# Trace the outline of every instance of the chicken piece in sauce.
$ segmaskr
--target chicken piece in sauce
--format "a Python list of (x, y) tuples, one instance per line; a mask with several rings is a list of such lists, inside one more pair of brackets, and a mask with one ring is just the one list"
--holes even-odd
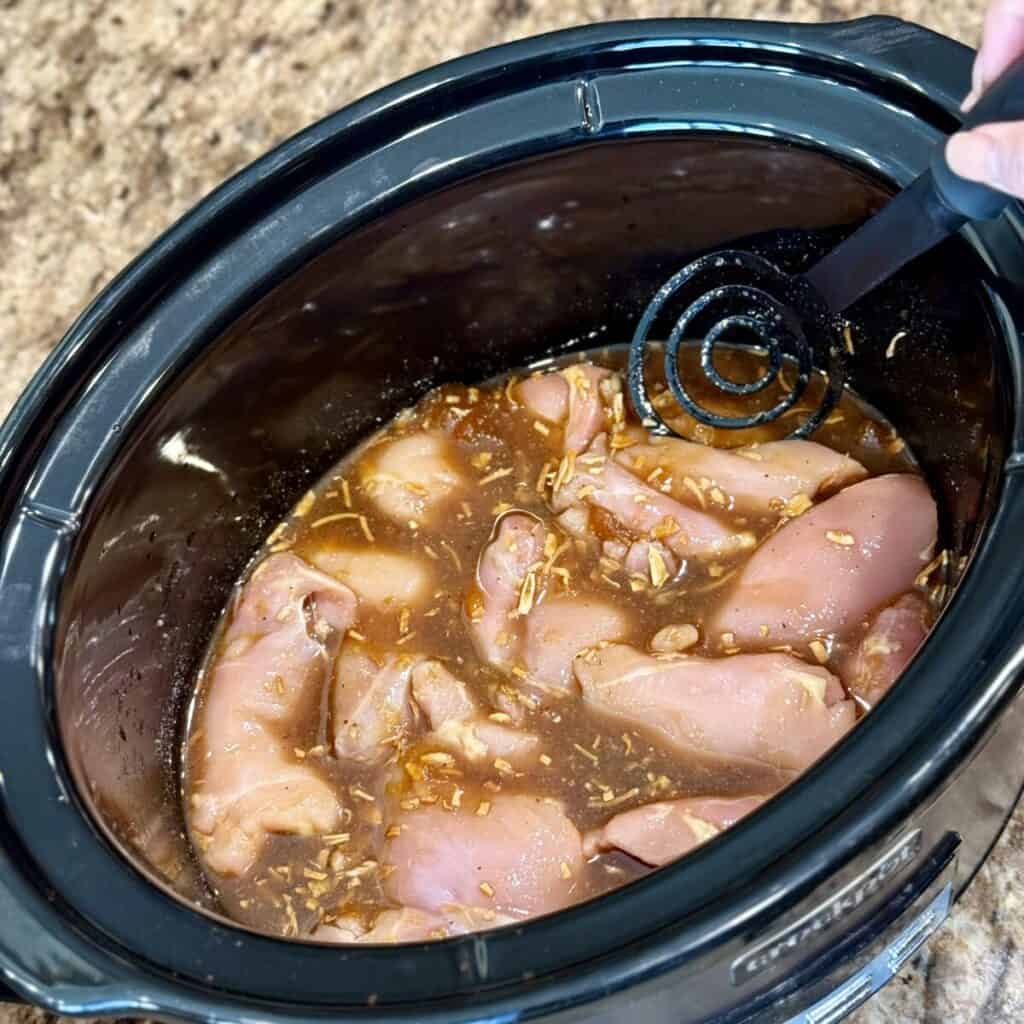
[(848, 690), (867, 707), (874, 707), (887, 692), (909, 663), (926, 638), (930, 611), (929, 606), (918, 593), (911, 592), (902, 596), (891, 605), (878, 612), (867, 625), (865, 635), (840, 665), (840, 673)]
[(599, 644), (626, 639), (631, 633), (629, 614), (612, 601), (586, 596), (563, 596), (552, 597), (535, 607), (527, 616), (523, 658), (529, 679), (550, 690), (567, 691), (572, 688), (572, 667), (575, 656), (581, 651)]
[(815, 442), (799, 440), (773, 442), (731, 450), (718, 449), (676, 438), (653, 437), (648, 444), (635, 445), (618, 453), (615, 460), (632, 472), (655, 480), (659, 488), (681, 502), (713, 511), (717, 508), (745, 515), (765, 516), (784, 512), (787, 506), (792, 508), (866, 477), (868, 471), (857, 461)]
[(257, 567), (240, 595), (220, 655), (211, 668), (202, 734), (193, 737), (203, 743), (194, 768), (203, 776), (191, 778), (190, 821), (206, 862), (214, 871), (227, 875), (242, 875), (251, 868), (268, 833), (308, 834), (331, 831), (341, 820), (342, 808), (336, 791), (309, 766), (298, 762), (274, 729), (291, 716), (308, 712), (325, 682), (342, 636), (355, 619), (356, 601), (348, 587), (315, 570), (290, 553), (273, 554)]
[(786, 523), (755, 552), (740, 571), (735, 585), (726, 593), (708, 628), (714, 633), (730, 635), (745, 648), (765, 648), (783, 644), (803, 646), (816, 637), (840, 635), (854, 627), (861, 619), (907, 590), (933, 556), (937, 532), (936, 504), (921, 478), (907, 474), (889, 474), (853, 484), (831, 498)]
[(469, 627), (481, 658), (490, 664), (500, 667), (510, 665), (518, 656), (521, 640), (523, 615), (532, 605), (537, 585), (535, 569), (531, 580), (531, 566), (543, 563), (545, 532), (543, 522), (532, 516), (515, 513), (499, 518), (494, 537), (481, 554), (475, 580), (467, 593), (466, 608)]
[[(432, 393), (336, 466), (278, 528), (226, 615), (199, 685), (185, 757), (186, 815), (201, 865), (231, 916), (263, 931), (341, 944), (420, 942), (516, 923), (596, 896), (686, 854), (754, 810), (839, 741), (894, 683), (924, 639), (937, 611), (929, 585), (936, 534), (936, 506), (902, 440), (848, 393), (815, 441), (764, 441), (748, 435), (735, 450), (655, 436), (625, 406), (620, 357), (609, 353), (599, 364), (579, 362), (477, 388), (449, 385)], [(684, 422), (663, 391), (656, 404), (670, 422)]]
[(469, 626), (482, 657), (496, 667), (516, 667), (525, 673), (522, 680), (548, 694), (568, 691), (572, 683), (572, 660), (579, 651), (596, 644), (625, 638), (630, 632), (628, 612), (611, 600), (581, 595), (547, 596), (544, 574), (546, 539), (550, 534), (542, 522), (514, 512), (501, 520), (494, 538), (482, 552), (475, 582), (467, 598)]
[(360, 482), (365, 492), (385, 515), (398, 522), (437, 525), (449, 501), (466, 485), (457, 468), (457, 455), (448, 439), (433, 433), (414, 432), (370, 450), (360, 466)]
[(621, 381), (609, 370), (589, 364), (580, 364), (552, 373), (531, 377), (518, 386), (519, 395), (528, 411), (546, 421), (562, 428), (562, 450), (582, 452), (605, 426), (607, 409), (617, 401), (622, 402)]
[(319, 926), (312, 937), (321, 942), (376, 944), (411, 943), (446, 938), (514, 923), (516, 919), (484, 908), (450, 905), (441, 912), (433, 913), (413, 908), (390, 909), (383, 911), (370, 927), (358, 917), (343, 918), (332, 924)]
[(428, 601), (432, 589), (433, 577), (429, 561), (398, 552), (379, 549), (339, 548), (317, 550), (311, 560), (317, 568), (343, 582), (353, 590), (362, 605), (371, 605), (382, 610), (416, 606)]
[(382, 651), (356, 639), (348, 639), (335, 664), (331, 712), (332, 716), (334, 750), (338, 757), (373, 763), (383, 760), (393, 752), (392, 743), (406, 735), (412, 724), (410, 690), (413, 670), (421, 659), (414, 654), (396, 651)]
[(708, 512), (685, 505), (643, 480), (611, 458), (607, 436), (601, 434), (583, 455), (575, 459), (571, 473), (552, 498), (553, 510), (563, 514), (572, 509), (596, 509), (610, 517), (629, 538), (647, 537), (660, 539), (673, 553), (682, 558), (724, 556), (755, 547), (756, 539), (752, 533)]
[(435, 741), (458, 752), (471, 762), (503, 760), (515, 765), (536, 754), (540, 742), (537, 736), (506, 724), (510, 717), (502, 712), (485, 713), (480, 704), (470, 693), (468, 687), (438, 661), (430, 661), (417, 666), (413, 673), (412, 693), (417, 705), (426, 715), (432, 731), (425, 738), (427, 742)]
[(603, 827), (584, 836), (584, 854), (591, 856), (618, 849), (653, 867), (667, 864), (717, 835), (760, 806), (767, 799), (764, 795), (734, 798), (694, 798), (648, 804), (616, 815)]
[(395, 869), (385, 882), (387, 894), (399, 904), (436, 912), (454, 904), (491, 910), (519, 919), (559, 909), (570, 904), (584, 866), (580, 834), (556, 800), (522, 795), (498, 796), (450, 811), (431, 805), (400, 814), (396, 822), (398, 835), (388, 842), (385, 858)]
[(815, 761), (853, 726), (856, 716), (853, 702), (847, 699), (838, 679), (821, 666), (812, 666), (787, 654), (776, 653), (736, 655), (711, 658), (681, 655), (648, 655), (626, 645), (612, 645), (579, 655), (574, 664), (585, 704), (596, 712), (648, 730), (681, 752), (696, 752), (761, 762), (780, 769), (800, 771)]

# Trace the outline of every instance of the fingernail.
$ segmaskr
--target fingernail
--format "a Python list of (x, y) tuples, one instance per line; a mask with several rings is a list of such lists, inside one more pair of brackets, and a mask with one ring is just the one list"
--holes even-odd
[(975, 88), (972, 88), (964, 99), (960, 108), (962, 112), (967, 113), (976, 103), (979, 96), (979, 90)]
[(993, 143), (987, 136), (971, 131), (955, 133), (948, 141), (946, 151), (947, 160), (951, 168), (956, 174), (974, 181), (994, 181), (998, 170), (997, 154)]

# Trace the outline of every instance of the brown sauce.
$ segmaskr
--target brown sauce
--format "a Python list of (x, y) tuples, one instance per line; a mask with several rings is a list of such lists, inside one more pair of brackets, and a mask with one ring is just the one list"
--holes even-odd
[[(415, 558), (430, 582), (416, 601), (360, 605), (358, 623), (346, 642), (438, 659), (465, 684), (486, 711), (501, 718), (518, 690), (515, 675), (481, 661), (467, 624), (480, 597), (476, 574), (479, 555), (494, 535), (496, 519), (514, 509), (536, 515), (557, 535), (557, 575), (549, 577), (548, 593), (600, 598), (625, 610), (630, 626), (622, 640), (645, 652), (661, 628), (682, 623), (696, 627), (701, 639), (688, 653), (721, 656), (722, 639), (706, 634), (704, 622), (750, 550), (722, 559), (686, 559), (680, 574), (657, 585), (624, 571), (621, 561), (564, 535), (552, 522), (549, 481), (559, 470), (558, 429), (527, 414), (516, 396), (520, 375), (477, 386), (447, 385), (433, 391), (336, 465), (273, 532), (254, 565), (271, 553), (288, 551), (314, 566), (329, 566), (325, 551), (392, 552)], [(392, 815), (405, 802), (432, 796), (444, 807), (480, 807), (500, 792), (556, 798), (580, 833), (602, 826), (612, 815), (659, 799), (772, 793), (794, 776), (778, 769), (719, 758), (681, 755), (641, 728), (629, 728), (595, 713), (574, 697), (518, 709), (520, 727), (539, 736), (539, 753), (531, 768), (505, 772), (492, 763), (426, 762), (422, 727), (398, 743), (386, 767), (339, 759), (332, 753), (328, 671), (318, 696), (275, 730), (282, 745), (334, 787), (345, 809), (342, 826), (329, 835), (269, 835), (253, 868), (237, 878), (206, 872), (227, 916), (251, 928), (277, 935), (309, 937), (320, 923), (355, 914), (368, 923), (389, 904), (382, 884), (389, 872), (381, 853)], [(453, 441), (453, 470), (466, 482), (434, 522), (400, 522), (383, 512), (367, 493), (366, 469), (386, 442), (425, 429)], [(911, 453), (881, 415), (847, 392), (814, 440), (861, 462), (870, 475), (918, 472)], [(207, 690), (232, 613), (230, 604), (198, 684), (185, 743), (183, 790), (187, 816), (211, 755), (205, 719)], [(651, 868), (618, 851), (587, 860), (573, 898), (589, 899), (647, 873)], [(735, 434), (701, 428), (676, 412), (675, 425), (693, 439), (719, 446), (747, 445), (780, 436), (778, 426)], [(758, 543), (779, 527), (779, 514), (741, 517), (721, 508), (737, 529), (752, 533)], [(605, 540), (623, 539), (615, 518), (599, 512), (591, 517), (591, 529)], [(621, 371), (622, 352), (605, 350), (575, 357)], [(724, 368), (738, 376), (755, 372), (749, 356), (727, 352)], [(665, 388), (652, 378), (658, 408), (668, 419), (675, 406)], [(844, 651), (842, 644), (830, 646), (826, 666), (833, 670)], [(202, 865), (205, 838), (192, 829), (192, 840)], [(793, 652), (813, 666), (822, 660), (805, 648)], [(627, 402), (623, 414), (636, 427)]]

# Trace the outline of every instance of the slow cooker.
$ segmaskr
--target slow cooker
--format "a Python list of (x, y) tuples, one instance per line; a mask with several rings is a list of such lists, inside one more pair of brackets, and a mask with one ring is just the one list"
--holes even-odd
[(14, 993), (56, 1012), (234, 1020), (513, 1021), (837, 1021), (883, 984), (938, 926), (997, 838), (1022, 788), (1024, 598), (1019, 569), (1024, 507), (1020, 332), (1024, 226), (1016, 210), (949, 242), (856, 308), (849, 383), (890, 417), (915, 451), (939, 501), (953, 595), (927, 644), (895, 690), (842, 744), (764, 808), (684, 860), (602, 898), (524, 925), (432, 944), (349, 949), (273, 938), (231, 924), (205, 891), (184, 839), (177, 778), (179, 725), (198, 660), (237, 572), (301, 491), (359, 439), (438, 382), (481, 379), (544, 355), (627, 340), (653, 288), (698, 251), (777, 236), (779, 258), (795, 269), (867, 216), (926, 165), (931, 146), (955, 128), (972, 55), (957, 43), (895, 19), (876, 18), (821, 26), (712, 21), (652, 21), (585, 27), (505, 46), (432, 69), (356, 103), (298, 135), (223, 185), (130, 265), (82, 315), (31, 383), (0, 434), (0, 971)]

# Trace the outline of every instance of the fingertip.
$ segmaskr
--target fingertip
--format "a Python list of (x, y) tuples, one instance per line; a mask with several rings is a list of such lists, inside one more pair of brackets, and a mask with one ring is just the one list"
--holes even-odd
[(976, 57), (971, 69), (971, 83), (970, 88), (961, 105), (961, 110), (966, 113), (975, 105), (987, 86), (984, 54), (980, 51)]
[(992, 180), (995, 161), (994, 144), (986, 135), (973, 131), (963, 131), (956, 133), (948, 139), (946, 146), (946, 159), (951, 169), (959, 176), (975, 181)]

